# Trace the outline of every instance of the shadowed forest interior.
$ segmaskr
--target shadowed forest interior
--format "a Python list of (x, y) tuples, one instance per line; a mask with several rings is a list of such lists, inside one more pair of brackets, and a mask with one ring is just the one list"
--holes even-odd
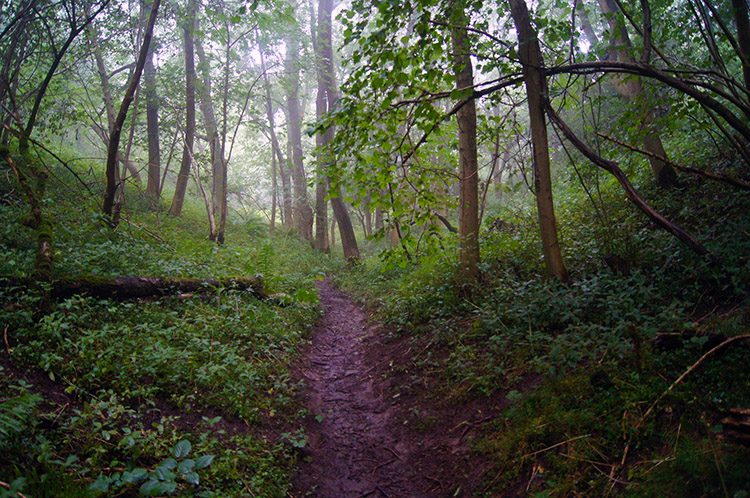
[(749, 497), (750, 486), (750, 21), (748, 0), (0, 0), (0, 498), (182, 496), (211, 497)]

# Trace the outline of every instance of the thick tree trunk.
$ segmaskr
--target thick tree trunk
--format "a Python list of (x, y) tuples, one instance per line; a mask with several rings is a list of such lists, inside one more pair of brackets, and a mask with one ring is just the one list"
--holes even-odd
[(107, 183), (102, 208), (104, 214), (114, 227), (113, 209), (117, 187), (116, 171), (118, 167), (117, 160), (117, 155), (122, 127), (126, 118), (128, 109), (134, 99), (136, 90), (139, 84), (151, 40), (160, 0), (154, 0), (149, 17), (140, 51), (137, 60), (135, 70), (132, 76), (113, 126), (109, 141), (106, 172)]
[[(617, 60), (625, 62), (635, 62), (632, 53), (632, 47), (623, 18), (623, 16), (614, 0), (599, 0), (600, 7), (608, 22), (610, 29), (611, 43), (612, 49), (609, 56), (609, 60)], [(655, 116), (652, 109), (648, 108), (642, 112), (641, 126), (644, 131), (644, 148), (658, 157), (667, 157), (659, 134), (655, 129)], [(664, 188), (671, 188), (676, 183), (676, 173), (672, 167), (656, 157), (649, 157), (651, 168), (658, 185)], [(642, 94), (643, 89), (641, 78), (623, 78), (618, 80), (616, 86), (619, 93), (629, 101), (634, 101)]]
[(518, 35), (519, 45), (519, 57), (523, 67), (523, 76), (526, 87), (532, 137), (533, 159), (538, 214), (539, 218), (543, 253), (548, 274), (564, 282), (569, 281), (569, 276), (562, 259), (557, 232), (552, 193), (548, 139), (545, 118), (544, 98), (547, 94), (547, 86), (537, 34), (532, 28), (525, 0), (510, 0), (511, 12)]
[(195, 86), (197, 78), (195, 68), (194, 43), (195, 19), (197, 8), (197, 0), (190, 0), (188, 4), (187, 20), (183, 30), (185, 53), (186, 81), (186, 120), (182, 160), (177, 180), (173, 200), (168, 213), (173, 216), (180, 216), (190, 175), (196, 124), (195, 101)]
[[(478, 281), (480, 277), (479, 266), (480, 256), (478, 235), (479, 231), (478, 202), (478, 169), (476, 135), (477, 129), (475, 100), (471, 97), (457, 113), (457, 119), (459, 138), (459, 179), (460, 183), (459, 208), (459, 261), (460, 267), (458, 279), (461, 284), (468, 284)], [(471, 89), (474, 85), (469, 43), (467, 32), (468, 20), (463, 6), (455, 3), (452, 8), (450, 23), (452, 27), (451, 35), (453, 48), (453, 63), (457, 90)]]
[[(318, 52), (318, 118), (323, 117), (325, 113), (332, 111), (337, 98), (335, 82), (334, 60), (332, 46), (332, 20), (333, 0), (319, 0), (317, 48)], [(351, 220), (341, 195), (340, 189), (335, 187), (331, 203), (337, 221), (345, 259), (350, 263), (354, 263), (360, 260), (359, 251)], [(318, 134), (323, 140), (321, 144), (324, 148), (333, 140), (334, 132), (332, 125), (322, 134)], [(330, 151), (323, 151), (322, 165), (323, 169), (335, 160)], [(326, 175), (326, 180), (322, 187), (330, 186), (331, 180)]]
[(291, 172), (293, 187), (294, 218), (300, 235), (305, 240), (312, 241), (313, 211), (309, 204), (303, 160), (303, 154), (301, 136), (301, 115), (299, 97), (300, 73), (299, 58), (299, 46), (298, 35), (296, 31), (287, 38), (287, 48), (285, 66), (286, 78), (286, 94), (288, 118), (288, 134), (291, 147)]

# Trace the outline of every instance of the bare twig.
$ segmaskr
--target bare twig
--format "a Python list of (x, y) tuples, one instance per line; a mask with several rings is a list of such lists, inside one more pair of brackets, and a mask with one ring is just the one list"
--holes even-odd
[(591, 437), (591, 434), (584, 434), (586, 435), (577, 436), (545, 448), (525, 455), (520, 458), (522, 459), (539, 454), (553, 449), (560, 446), (571, 442), (577, 440), (585, 438)]
[(651, 405), (648, 409), (635, 425), (636, 430), (644, 423), (646, 418), (652, 413), (658, 403), (679, 384), (683, 382), (688, 375), (693, 372), (709, 357), (716, 352), (724, 348), (733, 342), (750, 339), (750, 334), (746, 334), (727, 339), (707, 352), (700, 358), (668, 387)]

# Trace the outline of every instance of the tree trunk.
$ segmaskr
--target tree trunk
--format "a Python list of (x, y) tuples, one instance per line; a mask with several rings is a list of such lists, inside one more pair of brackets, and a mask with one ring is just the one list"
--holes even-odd
[(378, 208), (375, 209), (374, 223), (374, 227), (375, 231), (383, 229), (384, 225), (383, 218), (383, 214), (382, 209)]
[(278, 159), (278, 172), (282, 181), (282, 200), (283, 204), (282, 223), (287, 228), (293, 226), (293, 216), (291, 192), (290, 182), (288, 173), (284, 168), (285, 162), (275, 130), (275, 124), (273, 102), (271, 94), (270, 83), (266, 69), (265, 60), (265, 47), (261, 41), (259, 32), (256, 31), (261, 65), (261, 71), (263, 75), (265, 96), (266, 100), (266, 115), (268, 122), (268, 129), (272, 147), (272, 152)]
[[(332, 20), (333, 0), (319, 0), (317, 45), (318, 53), (317, 61), (318, 65), (318, 119), (322, 118), (326, 113), (331, 112), (337, 99), (335, 81), (334, 61), (332, 46)], [(331, 204), (337, 220), (344, 256), (348, 263), (356, 263), (360, 257), (359, 251), (351, 220), (341, 195), (340, 189), (335, 187), (331, 200)], [(322, 139), (321, 146), (326, 149), (328, 144), (333, 140), (334, 134), (333, 125), (324, 132), (317, 135)], [(336, 159), (328, 149), (323, 151), (321, 153), (322, 164), (319, 163), (323, 170)], [(326, 180), (322, 187), (331, 186), (331, 180), (326, 176)]]
[[(211, 193), (211, 208), (214, 220), (221, 217), (226, 202), (225, 175), (225, 164), (217, 122), (211, 95), (211, 83), (210, 64), (200, 41), (197, 37), (195, 41), (195, 49), (198, 59), (203, 81), (200, 87), (200, 107), (206, 126), (206, 132), (209, 143), (211, 159), (212, 184)], [(224, 238), (223, 229), (219, 224), (214, 223), (209, 232), (209, 239), (222, 243)]]
[(739, 49), (739, 54), (743, 70), (744, 83), (746, 90), (750, 90), (750, 21), (748, 17), (748, 6), (746, 0), (732, 0), (732, 6), (737, 33), (737, 37)]
[(276, 155), (273, 150), (271, 154), (272, 178), (272, 190), (271, 194), (272, 198), (272, 203), (270, 221), (270, 235), (273, 235), (275, 228), (277, 205), (277, 168)]
[(159, 132), (159, 105), (156, 84), (156, 72), (153, 60), (154, 49), (150, 49), (148, 53), (144, 69), (144, 78), (147, 124), (148, 154), (147, 179), (146, 194), (153, 199), (157, 199), (160, 191), (160, 176), (161, 172)]
[(152, 35), (160, 0), (154, 0), (138, 58), (136, 64), (135, 70), (127, 89), (114, 124), (109, 143), (106, 172), (107, 183), (103, 202), (102, 211), (114, 228), (112, 213), (117, 187), (116, 177), (117, 163), (117, 155), (122, 127), (126, 118), (128, 109), (134, 98), (144, 66)]
[[(478, 232), (479, 232), (478, 209), (478, 170), (476, 136), (477, 128), (475, 102), (472, 97), (457, 112), (457, 119), (459, 138), (460, 183), (459, 206), (459, 261), (460, 267), (458, 280), (463, 285), (479, 281), (480, 274), (478, 265), (480, 260)], [(453, 51), (453, 63), (457, 90), (473, 88), (473, 74), (467, 30), (468, 20), (462, 5), (452, 4), (450, 25)]]
[(291, 157), (291, 172), (293, 187), (293, 195), (294, 217), (300, 235), (304, 240), (312, 241), (313, 212), (309, 204), (303, 160), (303, 154), (301, 138), (301, 115), (299, 97), (300, 73), (299, 58), (299, 46), (298, 33), (294, 30), (287, 39), (287, 47), (285, 65), (286, 79), (286, 94), (288, 118), (288, 135), (292, 150)]
[[(631, 53), (632, 47), (623, 18), (623, 16), (614, 0), (599, 0), (600, 7), (609, 24), (612, 49), (608, 59), (626, 62), (636, 62)], [(659, 157), (667, 157), (660, 136), (654, 128), (655, 115), (652, 109), (648, 108), (642, 112), (641, 126), (645, 133), (644, 140), (644, 148)], [(649, 161), (656, 181), (662, 188), (670, 188), (676, 183), (676, 174), (674, 169), (663, 161), (650, 156)], [(643, 90), (641, 78), (620, 78), (616, 85), (618, 92), (629, 101), (634, 101), (642, 94)]]
[(168, 213), (173, 216), (180, 216), (190, 175), (196, 124), (195, 105), (195, 88), (196, 78), (193, 36), (195, 29), (195, 19), (197, 8), (197, 0), (190, 0), (188, 4), (187, 20), (183, 30), (185, 53), (186, 81), (186, 120), (182, 160), (177, 180), (173, 200)]
[(547, 86), (537, 34), (532, 28), (525, 0), (510, 0), (511, 10), (519, 42), (519, 57), (523, 67), (523, 76), (526, 88), (532, 137), (533, 159), (538, 214), (539, 218), (543, 252), (548, 274), (564, 282), (569, 281), (569, 276), (563, 262), (558, 239), (552, 194), (548, 140), (545, 118), (544, 98), (547, 94)]

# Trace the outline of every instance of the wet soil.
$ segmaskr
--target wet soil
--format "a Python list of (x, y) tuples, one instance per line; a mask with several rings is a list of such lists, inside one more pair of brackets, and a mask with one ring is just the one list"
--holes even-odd
[(318, 283), (323, 316), (313, 335), (312, 342), (299, 375), (307, 385), (305, 404), (310, 413), (307, 423), (308, 446), (301, 452), (300, 470), (295, 480), (293, 496), (297, 498), (308, 496), (326, 498), (371, 497), (421, 497), (468, 496), (478, 486), (488, 466), (469, 450), (472, 429), (493, 418), (505, 407), (505, 398), (485, 399), (478, 403), (464, 402), (456, 405), (429, 395), (429, 383), (414, 385), (413, 345), (407, 337), (397, 337), (367, 319), (365, 312), (329, 282)]

